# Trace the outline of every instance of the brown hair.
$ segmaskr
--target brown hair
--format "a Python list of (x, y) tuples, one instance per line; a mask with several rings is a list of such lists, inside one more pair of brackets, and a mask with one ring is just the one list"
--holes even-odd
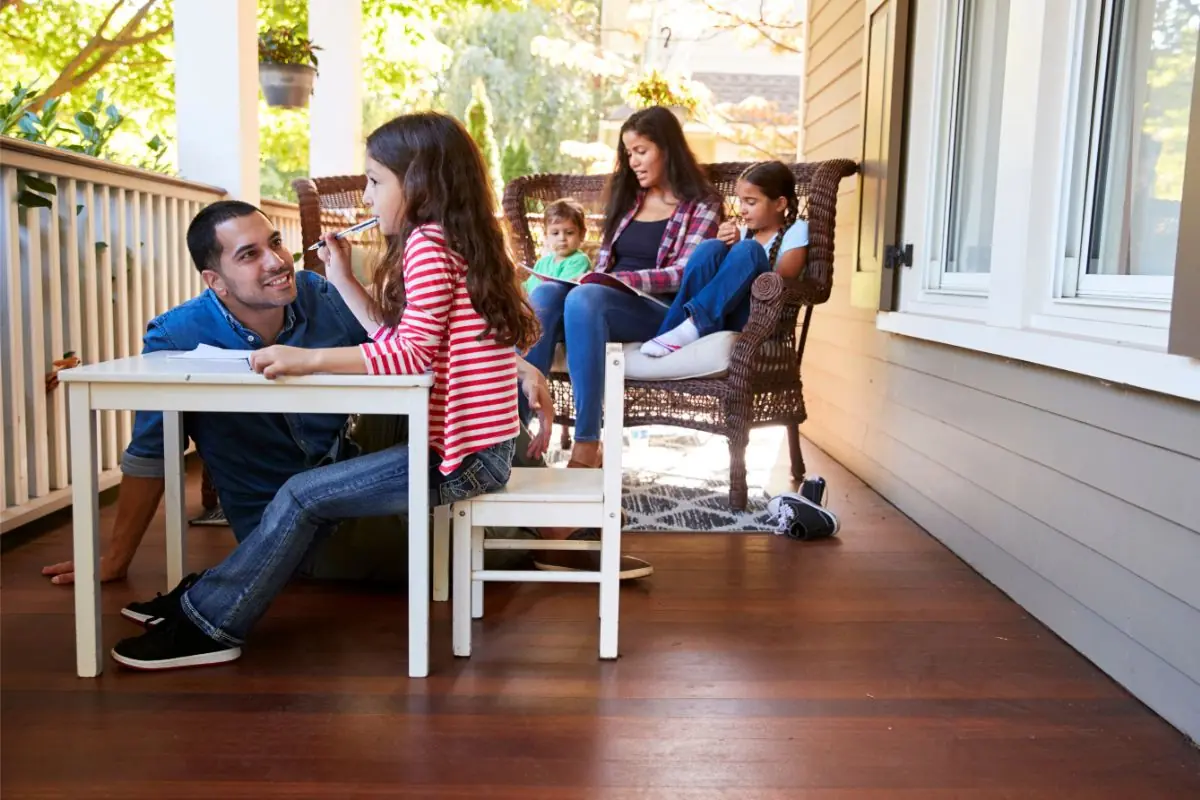
[(722, 197), (698, 164), (686, 141), (681, 124), (675, 114), (661, 106), (653, 106), (633, 113), (623, 124), (619, 132), (615, 169), (606, 186), (606, 200), (605, 223), (602, 241), (610, 246), (618, 226), (627, 212), (634, 206), (640, 187), (629, 161), (629, 154), (623, 139), (625, 132), (632, 131), (654, 143), (662, 153), (665, 160), (667, 182), (673, 195), (680, 201), (706, 201), (716, 205), (719, 213), (723, 213)]
[(797, 219), (799, 211), (799, 202), (796, 190), (796, 178), (785, 164), (777, 160), (756, 163), (747, 168), (738, 178), (759, 188), (768, 199), (776, 200), (784, 196), (787, 200), (783, 224), (780, 231), (775, 238), (768, 256), (769, 264), (773, 267), (786, 232)]
[(397, 326), (406, 304), (402, 270), (405, 244), (412, 231), (424, 224), (433, 223), (442, 226), (448, 247), (460, 255), (467, 265), (466, 282), (472, 305), (486, 324), (485, 333), (502, 345), (528, 349), (540, 336), (537, 320), (520, 287), (514, 262), (509, 253), (496, 214), (496, 200), (482, 154), (461, 123), (449, 116), (431, 111), (398, 116), (373, 131), (366, 140), (369, 157), (392, 171), (400, 180), (402, 197), (398, 234), (386, 236), (387, 246), (373, 278), (373, 307), (383, 324)]
[(544, 222), (547, 227), (554, 222), (567, 222), (575, 225), (581, 235), (586, 235), (586, 217), (585, 210), (579, 202), (572, 198), (562, 198), (547, 205), (544, 212)]

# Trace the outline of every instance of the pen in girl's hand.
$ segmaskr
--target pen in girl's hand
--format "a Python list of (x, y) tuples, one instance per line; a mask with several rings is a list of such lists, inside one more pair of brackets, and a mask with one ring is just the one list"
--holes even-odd
[[(335, 238), (340, 239), (350, 234), (371, 229), (378, 224), (378, 217), (373, 217), (335, 234)], [(307, 251), (314, 251), (326, 245), (324, 241), (320, 240), (307, 248)]]

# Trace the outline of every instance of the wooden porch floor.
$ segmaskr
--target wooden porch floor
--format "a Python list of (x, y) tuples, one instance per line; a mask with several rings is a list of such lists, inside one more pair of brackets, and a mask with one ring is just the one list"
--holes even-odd
[[(41, 565), (69, 556), (69, 519), (51, 519), (46, 535), (19, 544), (7, 535), (2, 563), (2, 755), (0, 791), (5, 798), (521, 798), (525, 800), (615, 799), (950, 798), (1200, 798), (1200, 751), (879, 497), (810, 446), (810, 467), (827, 477), (844, 526), (841, 541), (807, 546), (768, 535), (630, 535), (628, 549), (654, 560), (654, 578), (622, 591), (621, 661), (597, 662), (595, 589), (571, 586), (491, 586), (470, 661), (451, 657), (448, 605), (435, 606), (431, 678), (405, 679), (405, 619), (400, 596), (343, 586), (301, 585), (290, 588), (264, 620), (242, 660), (226, 667), (162, 674), (130, 674), (110, 666), (100, 680), (79, 680), (73, 675), (72, 595), (37, 575)], [(121, 604), (163, 590), (161, 517), (126, 583), (104, 591), (106, 643), (135, 631), (116, 614)], [(200, 569), (230, 549), (225, 529), (191, 529), (190, 562)]]

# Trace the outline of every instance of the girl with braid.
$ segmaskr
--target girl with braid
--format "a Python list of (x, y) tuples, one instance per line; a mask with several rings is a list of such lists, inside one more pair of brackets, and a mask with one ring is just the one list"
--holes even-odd
[(750, 310), (750, 288), (757, 276), (773, 269), (788, 279), (799, 277), (805, 268), (808, 242), (808, 223), (798, 217), (798, 200), (795, 188), (795, 178), (789, 168), (778, 160), (753, 164), (738, 179), (735, 190), (740, 206), (741, 226), (730, 220), (719, 226), (717, 238), (701, 242), (690, 256), (684, 271), (679, 291), (656, 336), (641, 346), (641, 352), (652, 357), (665, 356), (709, 334), (723, 330), (740, 331), (748, 321)]

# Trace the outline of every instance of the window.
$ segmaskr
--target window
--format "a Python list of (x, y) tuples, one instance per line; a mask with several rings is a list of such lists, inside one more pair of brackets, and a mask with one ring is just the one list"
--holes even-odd
[(875, 324), (882, 330), (1014, 358), (1200, 401), (1200, 365), (1180, 355), (1200, 349), (1200, 323), (1178, 333), (1187, 321), (1171, 308), (1196, 308), (1200, 298), (1200, 262), (1178, 241), (1200, 227), (1200, 136), (1188, 138), (1200, 119), (1200, 87), (1196, 75), (1200, 37), (1200, 0), (1057, 0), (1043, 3), (1002, 0), (912, 0), (914, 24), (909, 53), (899, 241), (913, 244), (913, 268), (899, 270), (898, 311), (879, 314)]
[(1200, 26), (1200, 5), (1187, 0), (1094, 0), (1088, 10), (1088, 59), (1093, 63), (1092, 84), (1081, 91), (1081, 111), (1088, 123), (1076, 145), (1076, 167), (1082, 174), (1075, 187), (1074, 234), (1069, 237), (1061, 296), (1106, 299), (1120, 305), (1166, 306), (1170, 299), (1175, 268), (1191, 101)]
[(987, 275), (991, 270), (996, 214), (996, 190), (1006, 50), (1009, 20), (1009, 0), (959, 0), (951, 21), (949, 62), (953, 69), (944, 101), (947, 136), (942, 155), (942, 213), (934, 233), (937, 251), (930, 274), (930, 288), (954, 292), (987, 292)]

